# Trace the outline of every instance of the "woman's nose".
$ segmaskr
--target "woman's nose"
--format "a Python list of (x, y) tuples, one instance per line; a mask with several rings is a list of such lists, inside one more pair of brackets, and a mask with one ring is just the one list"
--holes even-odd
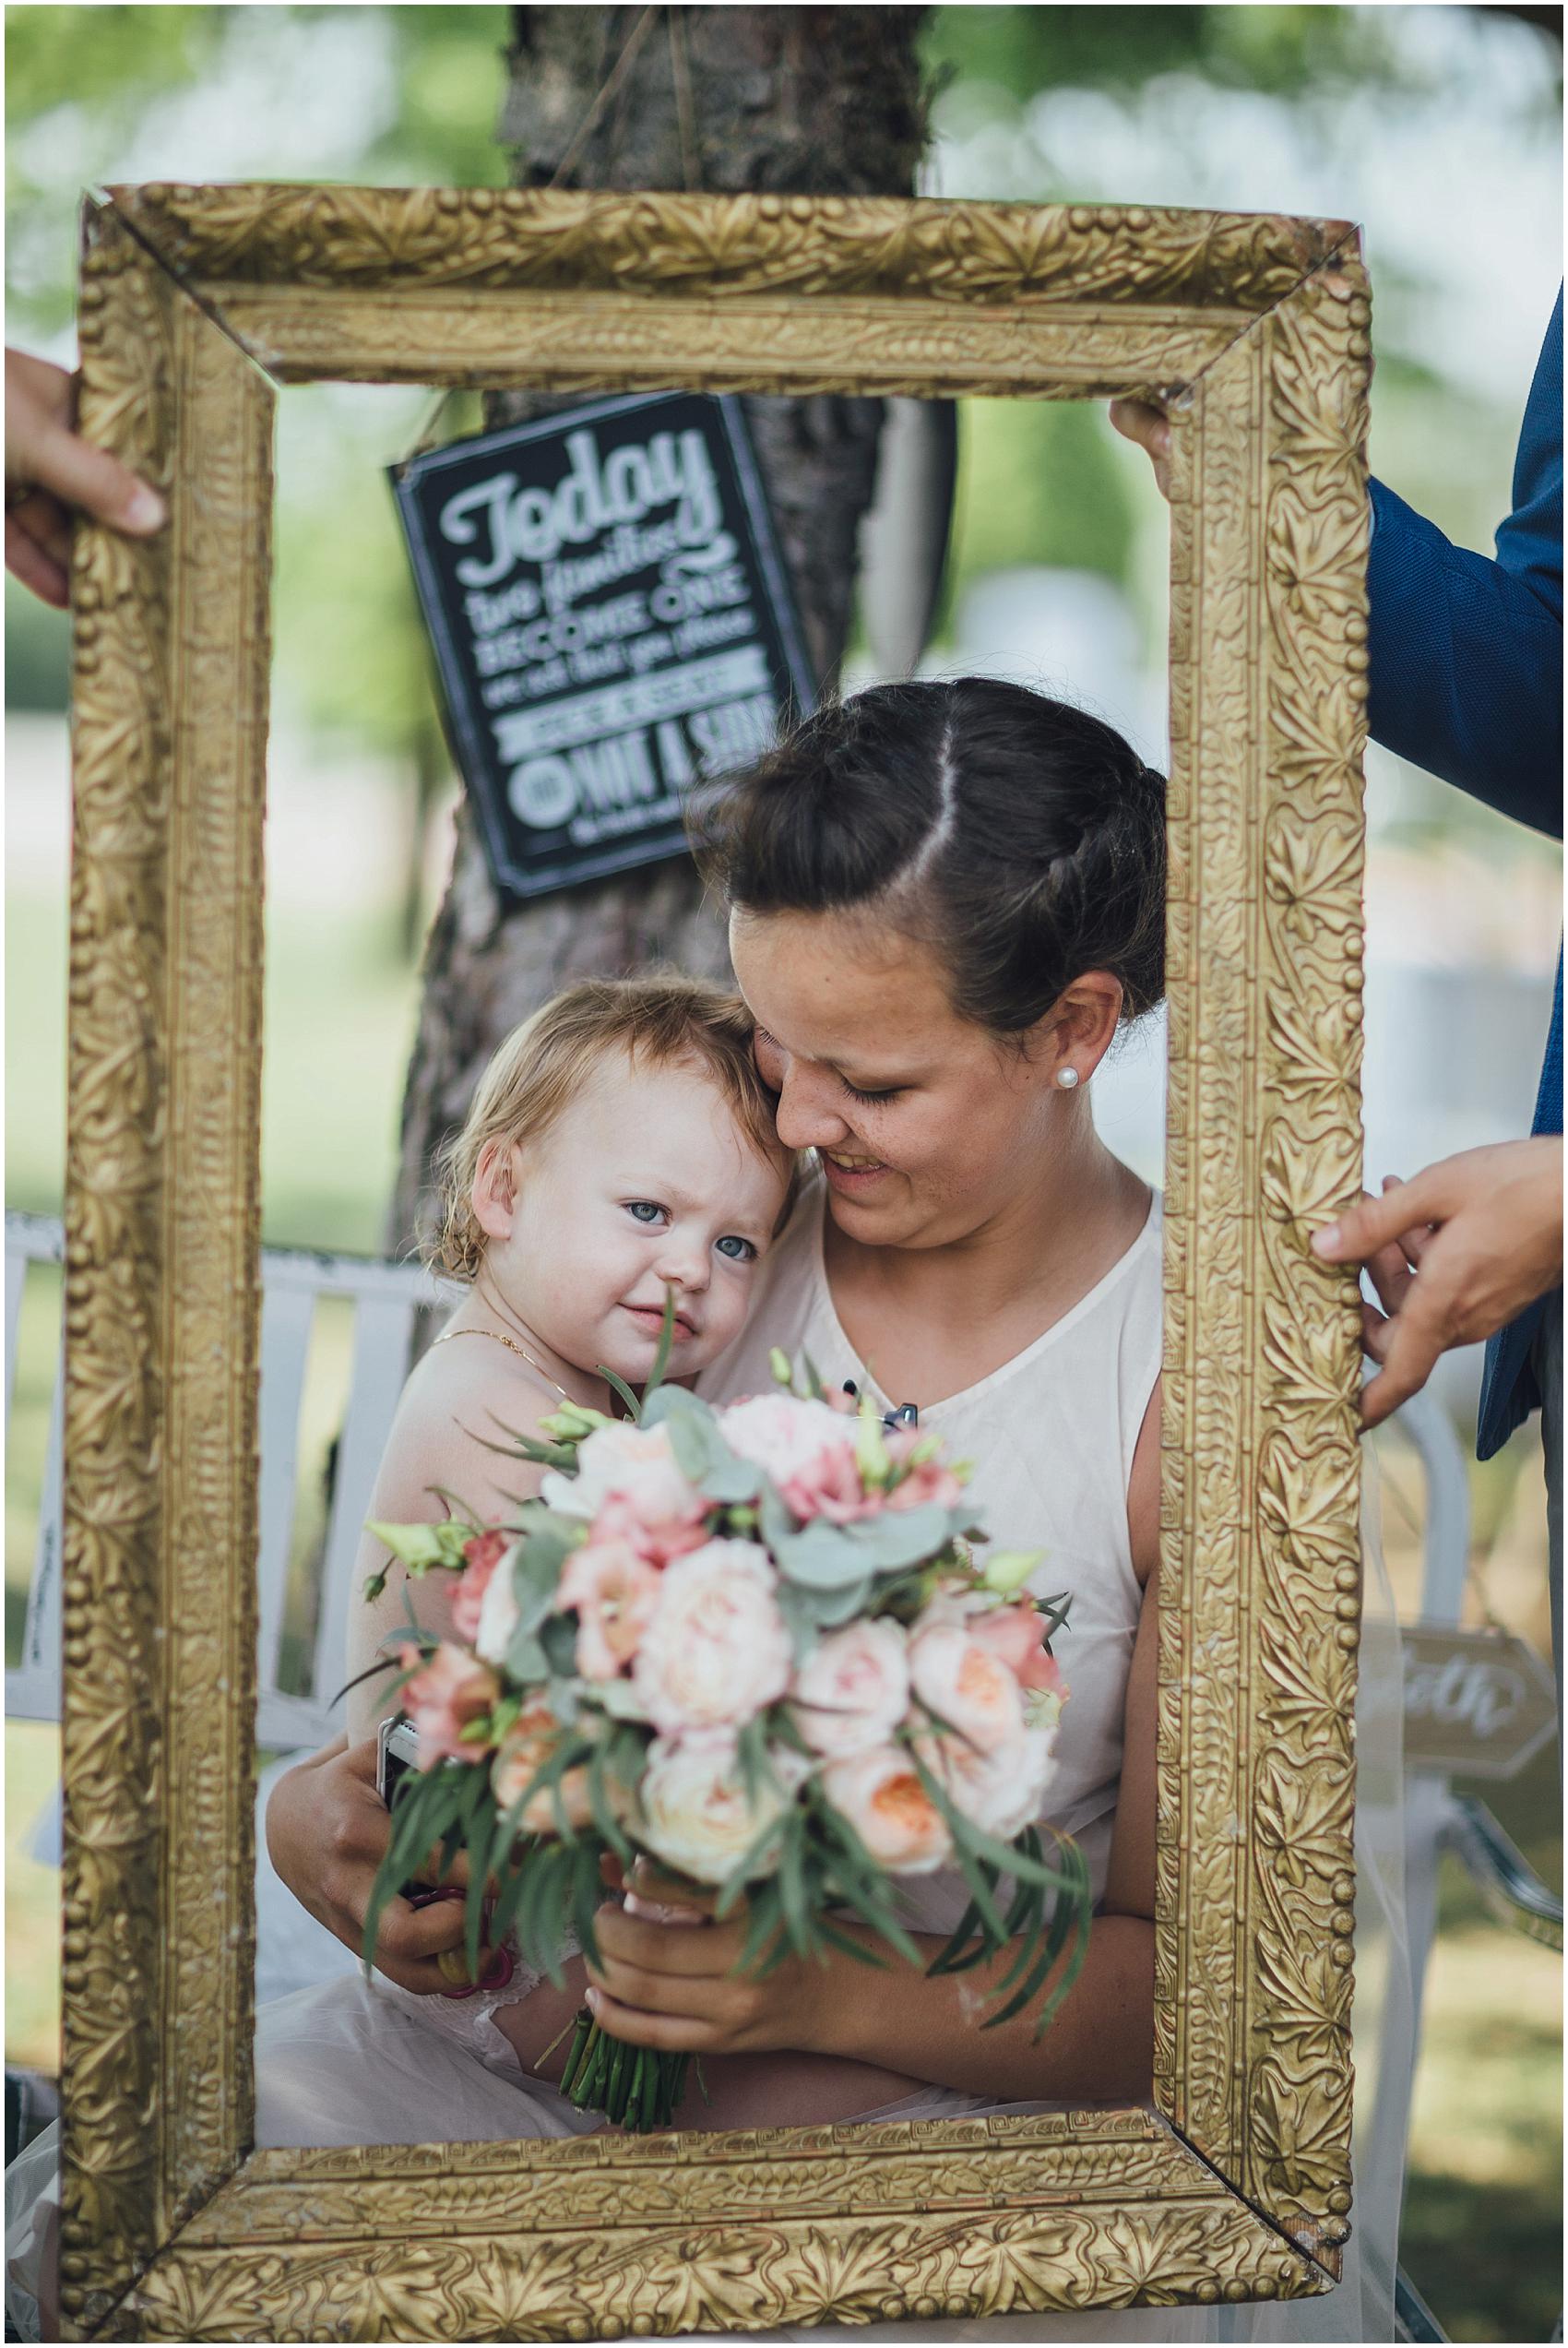
[(827, 1080), (791, 1059), (784, 1070), (776, 1112), (777, 1131), (786, 1148), (796, 1150), (836, 1147), (846, 1138), (849, 1129), (834, 1102)]

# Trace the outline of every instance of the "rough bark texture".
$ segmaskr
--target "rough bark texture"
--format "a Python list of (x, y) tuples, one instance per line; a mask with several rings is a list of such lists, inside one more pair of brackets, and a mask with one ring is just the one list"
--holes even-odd
[[(900, 7), (521, 7), (515, 9), (509, 87), (500, 125), (517, 185), (911, 194), (926, 126), (915, 42), (922, 8)], [(575, 976), (627, 973), (661, 962), (716, 975), (729, 970), (722, 928), (686, 859), (672, 860), (619, 879), (508, 909), (496, 899), (466, 802), (459, 810), (454, 875), (427, 946), (421, 1018), (405, 1093), (400, 1170), (387, 1233), (391, 1251), (406, 1249), (427, 1206), (434, 1154), (462, 1116), (487, 1058), (506, 1031)], [(823, 398), (804, 400), (747, 399), (749, 421), (819, 685), (835, 678), (851, 614), (859, 524), (873, 496), (881, 402)], [(545, 412), (563, 402), (502, 394), (491, 405), (493, 423)], [(630, 42), (636, 45), (608, 100), (593, 111)]]

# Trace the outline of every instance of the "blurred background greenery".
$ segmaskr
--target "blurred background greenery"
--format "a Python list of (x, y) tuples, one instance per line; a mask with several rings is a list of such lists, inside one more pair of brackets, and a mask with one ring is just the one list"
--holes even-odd
[[(1372, 463), (1388, 483), (1463, 543), (1485, 549), (1504, 511), (1523, 399), (1561, 270), (1561, 47), (1539, 9), (1222, 6), (938, 7), (924, 34), (937, 96), (926, 192), (946, 197), (1167, 203), (1344, 216), (1364, 222), (1375, 303)], [(470, 428), (473, 407), (387, 389), (320, 385), (280, 401), (264, 1131), (265, 1222), (269, 1242), (374, 1252), (381, 1243), (422, 939), (448, 861), (453, 783), (384, 468), (425, 435)], [(75, 214), (83, 188), (116, 180), (288, 178), (503, 185), (507, 159), (494, 138), (509, 11), (497, 6), (21, 7), (6, 9), (7, 339), (71, 364)], [(1392, 759), (1369, 760), (1369, 1171), (1374, 1174), (1524, 1126), (1560, 920), (1560, 852)], [(965, 402), (953, 546), (932, 665), (995, 665), (1077, 685), (1160, 756), (1167, 529), (1145, 464), (1090, 406)], [(1544, 2340), (1560, 2303), (1560, 1961), (1492, 1925), (1457, 1875), (1445, 1884), (1412, 2138), (1405, 2260), (1456, 2339)], [(64, 1118), (66, 626), (7, 581), (6, 1204), (58, 1211)], [(53, 1732), (13, 1722), (7, 1732), (7, 2056), (53, 2069), (58, 2049), (57, 1875), (27, 1849), (57, 1769)], [(1473, 1611), (1547, 1645), (1538, 1440), (1529, 1430), (1476, 1478)], [(58, 1288), (36, 1281), (24, 1318), (6, 1491), (7, 1648), (15, 1653), (49, 1402)], [(1562, 1881), (1556, 1752), (1490, 1797), (1538, 1869)], [(1390, 1449), (1385, 1528), (1401, 1603), (1414, 1611), (1421, 1499), (1408, 1461)], [(1126, 1072), (1128, 1152), (1158, 1162), (1158, 1067)], [(1460, 1424), (1473, 1412), (1474, 1365), (1457, 1362), (1443, 1390)], [(309, 1481), (331, 1431), (325, 1408), (301, 1463)]]

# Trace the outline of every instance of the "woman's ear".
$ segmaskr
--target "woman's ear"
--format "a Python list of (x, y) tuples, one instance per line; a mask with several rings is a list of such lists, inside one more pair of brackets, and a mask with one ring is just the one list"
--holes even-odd
[(477, 1161), (469, 1195), (474, 1218), (488, 1240), (504, 1241), (511, 1235), (516, 1204), (519, 1153), (515, 1145), (496, 1137), (483, 1144)]
[[(1043, 1065), (1051, 1080), (1066, 1090), (1087, 1081), (1099, 1064), (1115, 1035), (1123, 1012), (1123, 990), (1121, 982), (1106, 971), (1094, 971), (1082, 974), (1065, 989), (1036, 1031), (1040, 1042), (1032, 1056)], [(1073, 1071), (1069, 1083), (1063, 1084), (1062, 1072)]]

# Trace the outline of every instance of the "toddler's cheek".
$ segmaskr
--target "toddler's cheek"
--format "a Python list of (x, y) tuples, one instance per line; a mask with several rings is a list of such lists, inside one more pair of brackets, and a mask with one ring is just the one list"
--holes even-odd
[(749, 1310), (749, 1295), (724, 1299), (711, 1298), (700, 1338), (682, 1365), (683, 1376), (701, 1372), (721, 1354), (742, 1329)]

